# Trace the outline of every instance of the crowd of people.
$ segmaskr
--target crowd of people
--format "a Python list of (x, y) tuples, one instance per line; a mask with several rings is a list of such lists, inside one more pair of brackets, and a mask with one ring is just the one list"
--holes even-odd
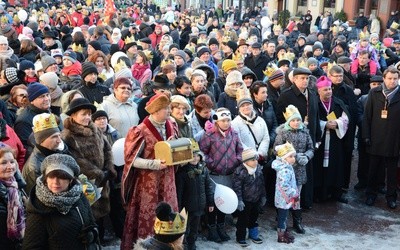
[[(323, 13), (314, 20), (309, 11), (299, 18), (291, 18), (285, 28), (278, 23), (277, 12), (270, 18), (266, 7), (222, 9), (222, 5), (201, 10), (164, 7), (132, 1), (111, 1), (94, 6), (77, 3), (44, 2), (40, 0), (25, 9), (19, 4), (0, 3), (0, 184), (0, 246), (5, 249), (97, 249), (107, 242), (104, 221), (109, 216), (116, 237), (121, 238), (121, 249), (196, 249), (196, 241), (200, 228), (208, 232), (208, 240), (221, 243), (232, 240), (225, 228), (226, 214), (220, 211), (214, 201), (215, 184), (221, 184), (231, 188), (238, 198), (235, 242), (243, 247), (263, 243), (257, 216), (268, 206), (277, 207), (277, 242), (294, 243), (294, 236), (288, 230), (287, 222), (290, 211), (295, 233), (306, 234), (301, 211), (313, 208), (313, 203), (331, 200), (347, 204), (354, 149), (358, 149), (357, 190), (365, 192), (365, 205), (373, 206), (379, 194), (384, 194), (388, 208), (396, 210), (397, 190), (400, 186), (399, 154), (400, 150), (400, 96), (399, 87), (400, 65), (400, 13), (392, 12), (384, 33), (371, 13), (370, 20), (360, 12), (353, 27), (332, 18), (331, 12)], [(154, 148), (156, 142), (174, 140), (180, 138), (193, 138), (193, 158), (189, 163), (169, 167), (164, 159), (156, 159)], [(124, 164), (117, 164), (113, 157), (112, 145), (121, 138), (125, 138)], [(185, 209), (187, 214), (174, 212)], [(92, 182), (82, 183), (82, 177)], [(100, 193), (95, 199), (97, 187)]]

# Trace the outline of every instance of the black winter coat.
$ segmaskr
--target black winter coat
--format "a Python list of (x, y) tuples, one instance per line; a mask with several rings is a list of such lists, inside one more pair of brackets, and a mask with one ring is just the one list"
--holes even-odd
[(103, 97), (110, 95), (111, 93), (108, 87), (104, 86), (97, 81), (96, 82), (95, 84), (87, 85), (83, 83), (80, 85), (74, 87), (73, 89), (77, 89), (82, 93), (84, 97), (90, 101), (90, 103), (94, 103), (95, 102), (99, 103), (99, 104), (103, 102)]
[[(65, 249), (67, 250), (72, 249), (77, 250), (82, 249), (86, 249), (84, 244), (82, 242), (81, 236), (83, 228), (89, 226), (96, 228), (94, 217), (93, 217), (89, 203), (82, 192), (81, 198), (77, 201), (66, 215), (61, 214), (56, 208), (46, 206), (38, 199), (34, 188), (31, 193), (27, 206), (27, 214), (26, 229), (23, 244), (23, 249), (30, 250), (41, 249)], [(79, 213), (79, 211), (85, 224), (83, 227)]]
[(321, 133), (318, 110), (318, 103), (319, 99), (316, 93), (311, 89), (307, 88), (308, 94), (308, 101), (306, 98), (300, 91), (294, 83), (291, 87), (283, 91), (278, 99), (276, 116), (277, 115), (278, 124), (282, 124), (286, 122), (283, 114), (286, 110), (286, 107), (291, 104), (297, 107), (301, 115), (303, 122), (306, 116), (308, 117), (308, 123), (307, 127), (310, 131), (310, 135), (314, 143), (319, 142), (321, 137)]
[(66, 34), (68, 35), (64, 35), (61, 39), (61, 41), (60, 39), (62, 45), (63, 51), (66, 51), (71, 44), (72, 44), (73, 40), (71, 34)]
[(278, 124), (275, 112), (272, 105), (270, 101), (265, 101), (262, 105), (258, 104), (253, 98), (253, 106), (255, 111), (257, 115), (263, 118), (267, 125), (268, 130), (270, 139), (270, 146), (271, 148), (274, 144), (275, 139), (277, 134), (276, 133), (276, 129), (278, 126)]
[(265, 187), (264, 178), (261, 167), (259, 165), (255, 173), (255, 177), (249, 174), (245, 166), (242, 164), (238, 167), (237, 167), (233, 175), (232, 186), (233, 190), (234, 190), (238, 197), (239, 201), (253, 202), (255, 203), (260, 201), (264, 196), (266, 199), (266, 194)]
[(197, 166), (193, 165), (189, 163), (179, 168), (176, 174), (176, 185), (179, 211), (184, 208), (190, 213), (194, 215), (200, 215), (204, 214), (204, 210), (208, 205), (208, 207), (213, 206), (214, 202), (213, 200), (215, 187), (210, 178), (208, 169), (205, 166), (205, 162), (199, 162)]
[(263, 69), (264, 71), (269, 61), (267, 57), (263, 54), (261, 54), (256, 58), (251, 54), (247, 57), (246, 57), (244, 62), (245, 66), (249, 68), (254, 72), (257, 77), (257, 79), (263, 79), (264, 77)]

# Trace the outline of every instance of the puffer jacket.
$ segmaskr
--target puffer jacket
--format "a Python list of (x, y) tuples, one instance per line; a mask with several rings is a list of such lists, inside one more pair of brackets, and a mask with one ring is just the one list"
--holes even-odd
[(266, 197), (266, 194), (264, 178), (261, 167), (258, 166), (254, 176), (249, 174), (245, 166), (242, 163), (235, 171), (233, 177), (233, 183), (232, 185), (233, 189), (237, 195), (239, 201), (254, 202), (252, 203), (260, 202), (261, 198)]
[(275, 208), (287, 209), (292, 208), (294, 204), (298, 204), (299, 202), (294, 200), (299, 197), (299, 193), (298, 189), (296, 185), (296, 181), (294, 173), (292, 166), (285, 162), (280, 159), (277, 159), (272, 162), (272, 167), (276, 172), (277, 177), (276, 177), (275, 200)]
[[(56, 208), (46, 206), (37, 198), (35, 190), (34, 188), (30, 194), (30, 198), (27, 205), (27, 214), (26, 229), (23, 244), (23, 249), (29, 250), (50, 249), (68, 249), (83, 250), (87, 247), (83, 244), (81, 236), (83, 228), (89, 226), (96, 229), (96, 226), (89, 203), (83, 193), (80, 198), (72, 207), (66, 215), (61, 214)], [(81, 215), (85, 225), (82, 224)]]
[(199, 142), (200, 149), (205, 155), (205, 160), (207, 167), (211, 172), (211, 174), (222, 175), (228, 175), (232, 174), (241, 161), (241, 156), (243, 149), (242, 145), (239, 138), (238, 133), (231, 128), (224, 132), (224, 135), (214, 124), (214, 128), (204, 133)]
[(180, 211), (184, 208), (190, 213), (194, 215), (200, 215), (204, 214), (204, 210), (206, 206), (213, 206), (214, 188), (215, 188), (209, 176), (209, 171), (205, 166), (205, 162), (199, 162), (197, 166), (189, 163), (179, 168), (176, 174), (176, 185), (179, 210)]

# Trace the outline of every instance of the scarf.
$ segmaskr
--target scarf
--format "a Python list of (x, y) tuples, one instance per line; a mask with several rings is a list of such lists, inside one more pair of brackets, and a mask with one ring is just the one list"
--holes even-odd
[(63, 93), (62, 89), (58, 86), (50, 93), (51, 100), (57, 100)]
[(198, 121), (201, 128), (204, 129), (205, 129), (205, 123), (208, 121), (212, 122), (210, 117), (209, 119), (201, 117), (197, 112), (198, 111), (195, 111), (195, 115)]
[(78, 184), (74, 185), (73, 187), (66, 191), (56, 194), (51, 192), (48, 188), (42, 181), (42, 176), (36, 179), (36, 193), (37, 197), (44, 205), (49, 207), (56, 208), (61, 214), (66, 215), (70, 210), (75, 203), (80, 199), (82, 192), (82, 185)]
[(247, 170), (250, 176), (254, 177), (255, 179), (255, 173), (257, 169), (257, 165), (255, 168), (253, 168), (244, 163), (243, 164), (244, 166)]
[(146, 70), (150, 68), (149, 64), (148, 63), (143, 65), (141, 65), (137, 63), (135, 63), (132, 68), (132, 74), (135, 79), (139, 80), (143, 75)]
[(396, 86), (396, 87), (392, 89), (388, 89), (384, 83), (382, 83), (382, 86), (383, 94), (388, 101), (390, 105), (390, 103), (391, 101), (396, 92), (398, 91), (399, 87), (400, 86)]
[(11, 58), (11, 57), (14, 53), (13, 49), (9, 47), (8, 49), (4, 51), (0, 51), (0, 58), (9, 58), (7, 59)]
[(245, 121), (249, 123), (253, 124), (257, 118), (257, 115), (253, 110), (251, 116), (247, 116), (242, 114), (239, 112), (239, 116)]
[(25, 79), (25, 81), (28, 83), (38, 82), (39, 80), (36, 76), (36, 75), (33, 77), (26, 76)]
[(19, 240), (23, 238), (25, 229), (25, 218), (24, 209), (18, 189), (18, 185), (14, 176), (7, 180), (0, 180), (0, 182), (7, 187), (8, 191), (7, 217), (7, 237), (10, 239), (14, 239)]

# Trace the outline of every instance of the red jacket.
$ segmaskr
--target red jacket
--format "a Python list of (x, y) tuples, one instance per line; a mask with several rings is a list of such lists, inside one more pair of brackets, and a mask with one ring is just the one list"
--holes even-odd
[(8, 125), (6, 125), (6, 134), (4, 138), (3, 137), (2, 142), (6, 144), (16, 151), (16, 159), (18, 163), (19, 167), (19, 168), (22, 172), (23, 165), (24, 167), (26, 150), (24, 147), (21, 141), (13, 129)]
[[(162, 33), (159, 35), (157, 35), (154, 31), (153, 33), (149, 35), (149, 39), (151, 40), (151, 44), (154, 49), (156, 48), (156, 47), (160, 42), (163, 34)], [(161, 47), (160, 49), (162, 49)]]

